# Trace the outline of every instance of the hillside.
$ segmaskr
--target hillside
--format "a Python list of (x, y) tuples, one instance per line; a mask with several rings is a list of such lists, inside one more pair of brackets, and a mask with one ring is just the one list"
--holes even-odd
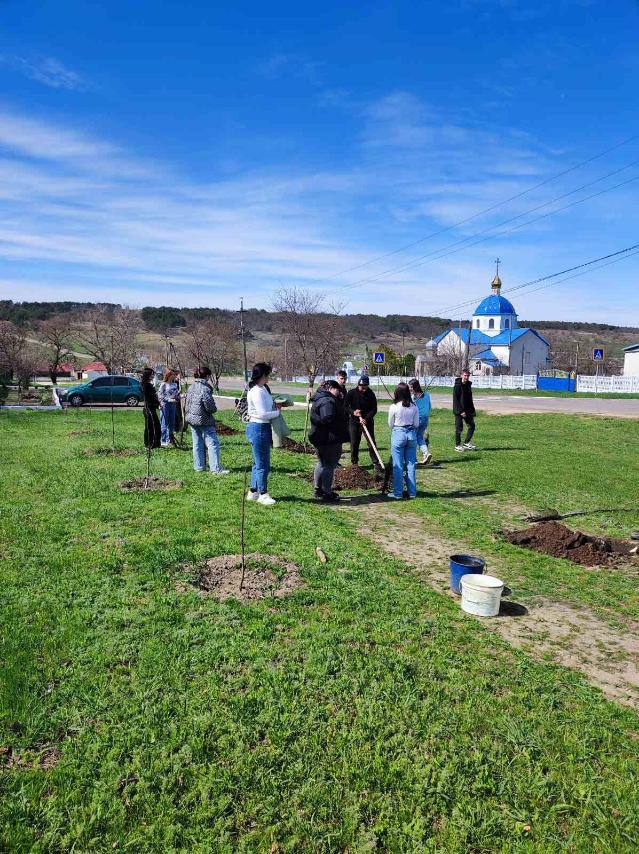
[[(520, 325), (538, 329), (550, 342), (557, 367), (574, 367), (578, 351), (579, 369), (586, 374), (591, 371), (593, 346), (604, 347), (606, 354), (606, 370), (619, 373), (623, 360), (623, 348), (639, 340), (639, 328), (582, 322), (520, 320)], [(345, 356), (364, 355), (367, 346), (370, 350), (383, 344), (399, 353), (420, 353), (427, 340), (457, 322), (449, 318), (431, 316), (358, 314), (344, 315), (348, 339)], [(165, 306), (141, 308), (140, 315), (145, 331), (142, 341), (149, 350), (164, 350), (164, 337), (167, 333), (178, 345), (185, 325), (194, 320), (211, 317), (239, 326), (239, 312), (215, 307), (185, 308)], [(17, 302), (0, 300), (0, 320), (7, 320), (27, 329), (35, 329), (39, 322), (57, 314), (66, 314), (81, 321), (83, 313), (95, 304), (72, 302)], [(267, 350), (272, 359), (282, 344), (281, 319), (277, 313), (255, 308), (245, 309), (245, 324), (249, 334), (249, 358)]]

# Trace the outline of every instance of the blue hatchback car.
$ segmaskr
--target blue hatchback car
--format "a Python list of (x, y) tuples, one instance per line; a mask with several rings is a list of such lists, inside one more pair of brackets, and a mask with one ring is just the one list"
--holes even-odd
[(98, 377), (94, 379), (58, 392), (62, 403), (66, 403), (77, 408), (86, 403), (94, 403), (109, 404), (113, 403), (124, 404), (128, 406), (137, 406), (139, 402), (143, 400), (143, 394), (141, 383), (135, 378), (123, 375), (110, 375)]

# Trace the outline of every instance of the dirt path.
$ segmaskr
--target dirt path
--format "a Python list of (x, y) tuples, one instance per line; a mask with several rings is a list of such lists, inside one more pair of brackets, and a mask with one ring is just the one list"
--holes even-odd
[[(469, 615), (467, 619), (479, 619), (487, 629), (495, 632), (512, 645), (525, 651), (537, 660), (551, 661), (580, 671), (590, 683), (600, 688), (607, 698), (639, 709), (639, 624), (628, 625), (628, 632), (618, 632), (594, 615), (590, 610), (536, 596), (524, 605), (504, 599), (498, 618), (477, 618)], [(359, 503), (356, 499), (343, 507), (345, 512), (366, 519), (366, 526), (358, 525), (358, 530), (366, 530), (369, 538), (387, 552), (415, 568), (424, 581), (438, 592), (456, 599), (448, 584), (448, 561), (450, 555), (463, 549), (459, 542), (453, 543), (428, 529), (426, 521), (419, 515), (390, 504), (384, 499)], [(496, 560), (491, 559), (491, 572), (507, 579), (513, 575)], [(414, 547), (419, 542), (418, 554)]]

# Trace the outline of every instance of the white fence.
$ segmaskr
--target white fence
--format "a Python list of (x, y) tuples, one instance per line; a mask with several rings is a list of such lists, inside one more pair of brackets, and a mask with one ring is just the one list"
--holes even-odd
[(639, 376), (595, 376), (577, 375), (577, 392), (600, 393), (604, 392), (623, 393), (639, 393)]
[[(536, 389), (536, 375), (513, 376), (509, 375), (501, 376), (471, 376), (473, 388), (502, 389)], [(420, 377), (420, 381), (424, 387), (441, 387), (452, 388), (457, 377), (451, 376)], [(370, 378), (371, 386), (375, 388), (383, 388), (382, 380), (389, 388), (406, 379), (397, 376), (379, 377), (371, 374)]]

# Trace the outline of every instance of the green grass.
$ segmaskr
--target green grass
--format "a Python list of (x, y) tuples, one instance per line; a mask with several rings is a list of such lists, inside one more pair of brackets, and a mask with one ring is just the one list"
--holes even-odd
[[(634, 851), (639, 841), (638, 715), (608, 702), (573, 671), (532, 661), (459, 612), (458, 604), (429, 590), (405, 565), (374, 548), (349, 515), (311, 502), (311, 485), (287, 472), (308, 470), (310, 459), (277, 451), (270, 490), (281, 499), (274, 508), (247, 506), (248, 549), (277, 554), (299, 563), (307, 586), (289, 598), (245, 606), (177, 592), (176, 581), (190, 578), (185, 564), (238, 550), (242, 467), (250, 457), (244, 436), (223, 437), (223, 460), (234, 472), (224, 480), (192, 472), (189, 455), (175, 450), (155, 454), (153, 473), (185, 481), (184, 489), (169, 493), (121, 494), (117, 481), (144, 473), (144, 457), (82, 457), (81, 450), (110, 443), (110, 413), (82, 410), (66, 413), (0, 413), (0, 552), (2, 579), (0, 702), (0, 744), (31, 757), (44, 745), (59, 744), (62, 759), (54, 769), (0, 769), (0, 848), (15, 851), (506, 851)], [(433, 449), (467, 490), (496, 489), (496, 500), (569, 507), (586, 502), (625, 503), (636, 491), (636, 423), (542, 415), (479, 419), (478, 442), (501, 449), (452, 460), (449, 413), (433, 417)], [(492, 540), (497, 518), (485, 504), (432, 494), (405, 505), (447, 533), (503, 552), (532, 591), (549, 583), (562, 560), (538, 571), (538, 555), (528, 563)], [(119, 445), (137, 447), (141, 437), (141, 412), (116, 411)], [(590, 594), (580, 572), (562, 565), (561, 589), (578, 600), (596, 602), (604, 584)], [(313, 552), (319, 544), (330, 558), (323, 566)], [(286, 413), (298, 431), (304, 414)], [(637, 520), (613, 520), (619, 532)]]

